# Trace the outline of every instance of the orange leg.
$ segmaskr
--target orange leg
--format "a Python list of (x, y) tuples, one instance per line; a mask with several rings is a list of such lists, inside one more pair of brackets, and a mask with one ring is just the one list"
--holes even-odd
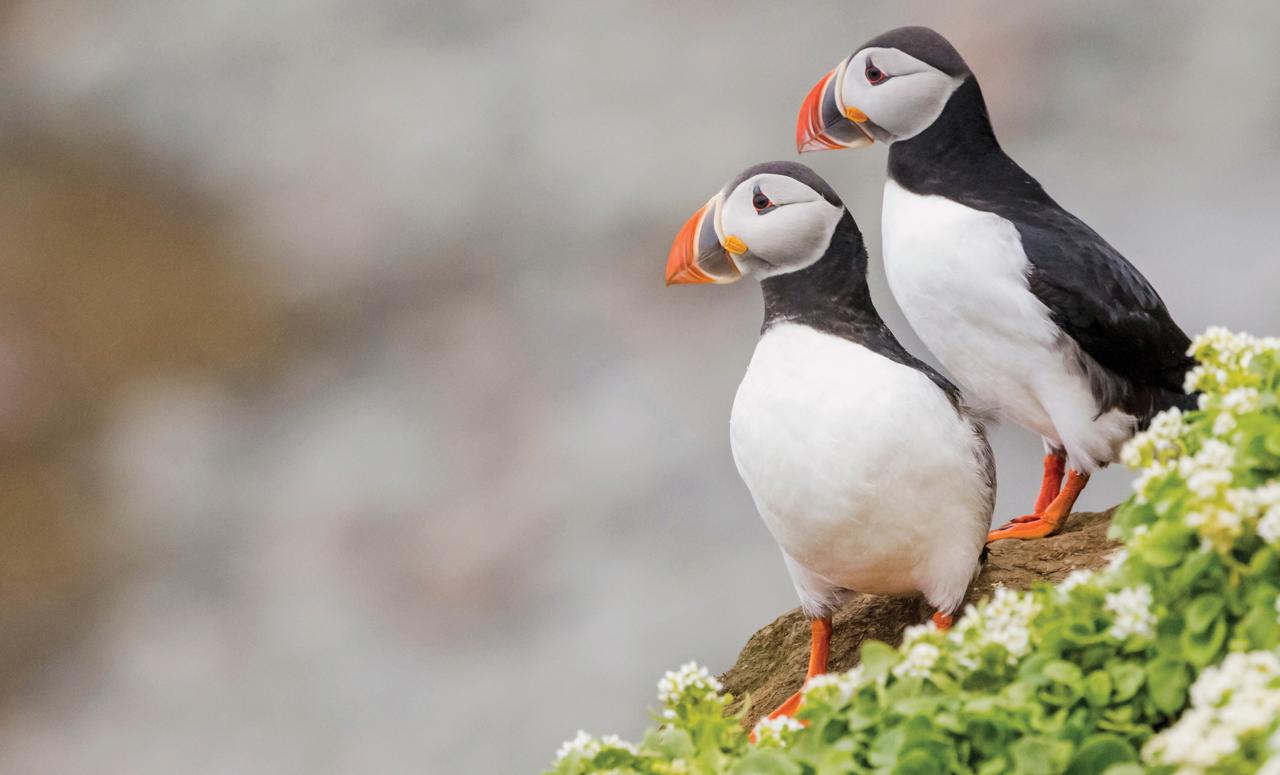
[(954, 616), (938, 611), (932, 615), (931, 620), (939, 630), (944, 631), (950, 629), (954, 622)]
[(1089, 479), (1089, 475), (1070, 470), (1060, 493), (1053, 500), (1039, 517), (1023, 522), (1012, 522), (988, 534), (987, 543), (1007, 538), (1027, 539), (1044, 537), (1055, 534), (1061, 529), (1077, 498)]
[(1065, 470), (1065, 454), (1051, 452), (1045, 455), (1043, 462), (1044, 467), (1041, 488), (1033, 509), (1032, 513), (1014, 518), (1009, 524), (1030, 522), (1040, 518), (1059, 493), (1062, 487)]
[[(806, 682), (811, 678), (826, 672), (832, 632), (832, 622), (829, 616), (811, 620), (811, 647)], [(772, 719), (784, 716), (790, 717), (797, 711), (802, 699), (803, 686), (801, 691), (797, 691), (767, 717)]]

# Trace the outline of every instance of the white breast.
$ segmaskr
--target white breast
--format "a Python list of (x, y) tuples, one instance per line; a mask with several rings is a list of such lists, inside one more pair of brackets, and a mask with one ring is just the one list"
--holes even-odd
[(1131, 433), (1132, 417), (1113, 411), (1100, 416), (1087, 379), (1047, 309), (1030, 291), (1027, 281), (1028, 264), (1016, 226), (998, 215), (977, 210), (939, 196), (912, 194), (890, 180), (885, 187), (882, 234), (886, 275), (892, 292), (914, 330), (965, 391), (966, 398), (978, 408), (999, 413), (1066, 449), (1074, 467), (1088, 471), (1114, 457), (1116, 447)]
[(794, 323), (773, 325), (762, 337), (735, 399), (731, 422), (731, 442), (735, 460), (764, 520), (790, 561), (809, 573), (792, 573), (808, 609), (823, 585), (879, 594), (924, 593), (939, 607), (958, 602), (974, 571), (990, 518), (990, 493), (979, 456), (980, 440), (969, 420), (960, 416), (941, 389), (920, 372), (883, 357), (855, 343)]

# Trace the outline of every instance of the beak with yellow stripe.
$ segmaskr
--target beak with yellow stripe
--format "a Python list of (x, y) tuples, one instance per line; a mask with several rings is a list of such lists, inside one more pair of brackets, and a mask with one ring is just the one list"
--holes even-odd
[(820, 79), (810, 91), (803, 102), (797, 119), (796, 144), (798, 153), (863, 147), (874, 143), (874, 138), (865, 126), (870, 118), (858, 107), (845, 104), (842, 95), (843, 82), (851, 59), (847, 59)]
[(741, 238), (733, 235), (720, 236), (719, 222), (724, 200), (722, 193), (718, 193), (691, 216), (677, 234), (669, 252), (666, 270), (666, 285), (711, 283), (724, 284), (731, 283), (741, 278), (742, 272), (735, 262), (735, 257), (747, 253), (747, 246)]

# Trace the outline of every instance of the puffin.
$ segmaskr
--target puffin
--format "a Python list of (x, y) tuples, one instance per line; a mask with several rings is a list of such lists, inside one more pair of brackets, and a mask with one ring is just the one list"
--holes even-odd
[[(734, 399), (730, 421), (730, 444), (735, 465), (782, 556), (812, 631), (807, 680), (826, 671), (834, 610), (853, 592), (897, 596), (922, 595), (935, 610), (931, 621), (940, 628), (949, 627), (981, 563), (994, 504), (995, 472), (982, 418), (968, 409), (957, 387), (902, 346), (874, 308), (866, 279), (867, 253), (858, 225), (835, 191), (806, 165), (775, 160), (748, 168), (723, 187), (682, 226), (671, 247), (666, 268), (666, 284), (732, 283), (749, 274), (760, 281), (765, 317), (753, 355)], [(802, 699), (799, 690), (769, 716), (791, 716)]]
[(1041, 436), (1045, 450), (1040, 491), (1031, 511), (990, 532), (989, 540), (1038, 538), (1058, 533), (1092, 472), (1118, 459), (1120, 447), (1159, 412), (1170, 407), (1195, 408), (1197, 397), (1184, 392), (1184, 376), (1193, 363), (1187, 352), (1190, 341), (1146, 278), (1101, 236), (1049, 196), (1039, 182), (1006, 154), (997, 141), (978, 81), (955, 47), (943, 35), (924, 27), (902, 27), (872, 38), (819, 80), (801, 104), (795, 139), (798, 152), (866, 147), (877, 141), (889, 145), (882, 215), (883, 260), (890, 289), (911, 326), (977, 409), (1013, 422)]

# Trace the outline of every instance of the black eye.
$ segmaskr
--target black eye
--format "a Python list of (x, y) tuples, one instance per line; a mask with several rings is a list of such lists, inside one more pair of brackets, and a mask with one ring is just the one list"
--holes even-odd
[(868, 61), (864, 74), (868, 82), (873, 85), (877, 85), (886, 81), (890, 76)]
[(758, 214), (763, 214), (773, 209), (777, 206), (761, 191), (760, 186), (756, 185), (753, 191), (752, 203)]

